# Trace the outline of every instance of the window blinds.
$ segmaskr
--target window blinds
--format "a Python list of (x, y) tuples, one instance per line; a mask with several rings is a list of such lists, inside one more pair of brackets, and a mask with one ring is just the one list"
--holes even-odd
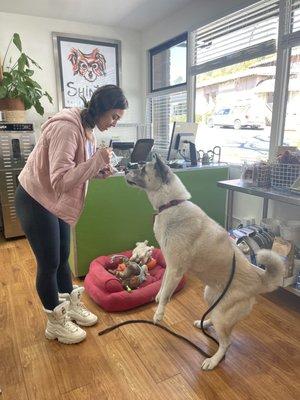
[(194, 31), (193, 34), (194, 39), (193, 44), (191, 73), (194, 75), (230, 65), (247, 60), (272, 53), (276, 51), (276, 43), (278, 28), (279, 0), (263, 0), (239, 11), (229, 15)]
[(288, 33), (287, 33), (281, 37), (280, 43), (283, 47), (284, 48), (288, 48), (292, 47), (299, 46), (300, 42), (300, 0), (292, 0), (291, 3), (291, 9), (289, 10), (282, 10), (287, 13), (289, 21), (289, 26)]
[(151, 127), (151, 135), (154, 139), (155, 144), (154, 149), (160, 153), (163, 157), (167, 156), (173, 124), (174, 121), (182, 122), (186, 122), (187, 118), (187, 95), (186, 91), (161, 95), (153, 97), (148, 97), (147, 102), (147, 108), (146, 112), (147, 118), (146, 124)]
[(292, 3), (292, 31), (293, 33), (300, 30), (300, 0), (293, 0)]

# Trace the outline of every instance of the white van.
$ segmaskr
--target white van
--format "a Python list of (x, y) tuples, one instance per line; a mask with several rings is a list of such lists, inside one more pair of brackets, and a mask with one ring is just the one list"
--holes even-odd
[(265, 126), (265, 117), (262, 110), (260, 110), (251, 105), (242, 105), (244, 106), (224, 107), (219, 108), (208, 120), (206, 124), (210, 127), (216, 126), (225, 127), (231, 127), (235, 129), (239, 129), (247, 127), (254, 129), (263, 129)]

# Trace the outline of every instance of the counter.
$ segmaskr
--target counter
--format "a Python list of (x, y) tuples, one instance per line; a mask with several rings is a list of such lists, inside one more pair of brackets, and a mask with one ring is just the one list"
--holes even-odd
[[(111, 254), (134, 248), (136, 242), (148, 240), (150, 245), (157, 246), (152, 229), (154, 211), (151, 206), (145, 192), (127, 185), (123, 176), (115, 176), (104, 180), (94, 179), (90, 181), (84, 210), (76, 226), (72, 231), (71, 245), (70, 264), (74, 276), (83, 276), (87, 274), (90, 262), (97, 256)], [(185, 185), (192, 196), (191, 200), (198, 205), (212, 218), (224, 226), (225, 220), (225, 213), (226, 195), (225, 191), (217, 187), (217, 182), (228, 178), (228, 166), (218, 166), (197, 167), (175, 170), (175, 172)]]

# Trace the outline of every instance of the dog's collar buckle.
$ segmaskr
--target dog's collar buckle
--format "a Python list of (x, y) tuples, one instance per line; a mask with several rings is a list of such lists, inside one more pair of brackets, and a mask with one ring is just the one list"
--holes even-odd
[(153, 214), (153, 224), (156, 216), (164, 210), (177, 205), (187, 200), (180, 199), (182, 200), (172, 200), (169, 202), (163, 205), (158, 208), (158, 211)]

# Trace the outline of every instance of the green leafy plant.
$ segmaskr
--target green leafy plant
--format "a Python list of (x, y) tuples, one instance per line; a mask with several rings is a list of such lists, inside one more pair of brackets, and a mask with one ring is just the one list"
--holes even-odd
[[(22, 51), (22, 43), (19, 34), (15, 33), (11, 39), (5, 54), (2, 66), (3, 76), (1, 81), (1, 69), (0, 72), (0, 99), (10, 98), (9, 99), (19, 98), (23, 101), (26, 110), (32, 107), (42, 116), (44, 113), (44, 109), (40, 101), (43, 96), (47, 97), (50, 103), (52, 103), (52, 98), (48, 92), (44, 91), (36, 81), (32, 79), (34, 72), (33, 68), (42, 69), (36, 62)], [(16, 46), (20, 54), (16, 61), (13, 64), (11, 58), (9, 61), (8, 66), (5, 66), (5, 61), (10, 47), (12, 43)]]

